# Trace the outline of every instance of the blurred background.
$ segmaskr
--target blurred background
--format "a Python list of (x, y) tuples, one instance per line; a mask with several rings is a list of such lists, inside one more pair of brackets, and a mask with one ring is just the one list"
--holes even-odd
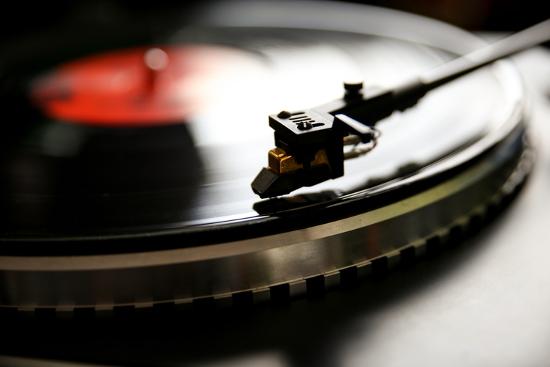
[(498, 0), (416, 0), (412, 1), (402, 0), (354, 1), (359, 3), (370, 4), (398, 9), (424, 15), (451, 23), (470, 30), (511, 31), (518, 30), (545, 19), (549, 16), (548, 8), (546, 2), (536, 1)]
[[(4, 2), (0, 16), (0, 31), (2, 42), (59, 25), (76, 24), (83, 26), (90, 24), (99, 25), (103, 24), (107, 26), (115, 22), (130, 20), (141, 22), (144, 27), (157, 27), (159, 16), (167, 21), (176, 14), (181, 21), (182, 12), (192, 17), (193, 9), (199, 4), (204, 5), (205, 1), (189, 0), (180, 2), (158, 1), (94, 0), (73, 1), (69, 0), (34, 2), (12, 0)], [(356, 0), (356, 2), (393, 8), (424, 15), (442, 20), (470, 30), (511, 31), (520, 29), (548, 17), (547, 3), (543, 1), (495, 0)], [(181, 11), (174, 12), (175, 8)]]

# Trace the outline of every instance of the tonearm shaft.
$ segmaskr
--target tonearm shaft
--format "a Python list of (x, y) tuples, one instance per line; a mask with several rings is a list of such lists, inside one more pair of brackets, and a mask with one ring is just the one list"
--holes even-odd
[[(379, 134), (375, 127), (377, 122), (398, 111), (403, 111), (413, 106), (427, 93), (443, 85), (503, 58), (507, 57), (550, 40), (550, 19), (428, 71), (413, 79), (388, 89), (371, 89), (363, 91), (362, 83), (344, 84), (345, 92), (344, 97), (311, 109), (291, 112), (283, 111), (269, 117), (269, 125), (273, 128), (276, 148), (268, 152), (268, 167), (262, 169), (252, 183), (252, 190), (262, 198), (284, 195), (304, 186), (310, 186), (344, 175), (344, 160), (364, 154), (375, 147)], [(355, 143), (359, 148), (344, 153), (344, 147)]]

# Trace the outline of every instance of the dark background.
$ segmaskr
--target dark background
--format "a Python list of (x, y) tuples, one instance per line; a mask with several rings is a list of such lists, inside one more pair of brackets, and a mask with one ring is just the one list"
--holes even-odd
[[(0, 39), (4, 41), (46, 30), (53, 27), (72, 24), (96, 26), (108, 26), (116, 23), (133, 20), (141, 22), (148, 27), (175, 13), (190, 13), (197, 4), (204, 5), (205, 1), (189, 0), (181, 2), (155, 1), (127, 1), (119, 0), (49, 1), (35, 2), (10, 0), (5, 2), (0, 13)], [(354, 2), (395, 8), (436, 18), (472, 30), (514, 31), (546, 18), (550, 15), (545, 1), (488, 0), (371, 0)]]

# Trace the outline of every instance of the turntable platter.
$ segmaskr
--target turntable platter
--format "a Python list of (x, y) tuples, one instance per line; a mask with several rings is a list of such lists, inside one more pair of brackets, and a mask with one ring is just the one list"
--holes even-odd
[[(480, 45), (480, 41), (463, 31), (421, 18), (413, 18), (417, 28), (428, 32), (406, 33), (412, 16), (363, 7), (359, 30), (340, 20), (359, 16), (354, 8), (322, 6), (303, 23), (309, 4), (296, 3), (291, 15), (262, 11), (263, 17), (242, 16), (243, 12), (254, 14), (255, 4), (213, 7), (194, 26), (174, 30), (173, 35), (144, 46), (129, 40), (127, 46), (106, 50), (90, 49), (73, 58), (33, 69), (22, 85), (34, 112), (21, 123), (26, 128), (10, 134), (1, 154), (0, 280), (5, 291), (0, 297), (0, 305), (22, 308), (51, 307), (62, 310), (176, 302), (187, 303), (205, 298), (230, 298), (243, 292), (260, 299), (282, 293), (289, 295), (320, 277), (326, 286), (351, 268), (353, 274), (372, 271), (373, 260), (386, 267), (404, 251), (422, 254), (426, 243), (446, 236), (451, 229), (466, 225), (519, 187), (530, 169), (531, 157), (524, 131), (524, 93), (516, 71), (505, 62), (475, 73), (429, 95), (415, 109), (392, 116), (379, 124), (383, 138), (377, 148), (367, 156), (345, 163), (346, 176), (297, 192), (290, 197), (259, 202), (249, 184), (266, 159), (264, 150), (272, 144), (272, 133), (267, 126), (267, 113), (318, 105), (341, 96), (343, 80), (366, 80), (366, 87), (391, 86)], [(326, 13), (342, 15), (326, 23)], [(19, 122), (15, 112), (8, 120)]]

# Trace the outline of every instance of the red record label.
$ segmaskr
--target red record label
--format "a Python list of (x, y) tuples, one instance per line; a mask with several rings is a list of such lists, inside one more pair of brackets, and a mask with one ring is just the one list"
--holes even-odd
[(66, 63), (36, 80), (31, 87), (31, 98), (49, 117), (75, 123), (106, 126), (149, 126), (182, 123), (196, 110), (204, 107), (212, 90), (224, 87), (215, 84), (224, 80), (228, 73), (233, 73), (251, 62), (251, 57), (245, 52), (225, 47), (195, 45), (189, 46), (143, 47), (104, 53)]

